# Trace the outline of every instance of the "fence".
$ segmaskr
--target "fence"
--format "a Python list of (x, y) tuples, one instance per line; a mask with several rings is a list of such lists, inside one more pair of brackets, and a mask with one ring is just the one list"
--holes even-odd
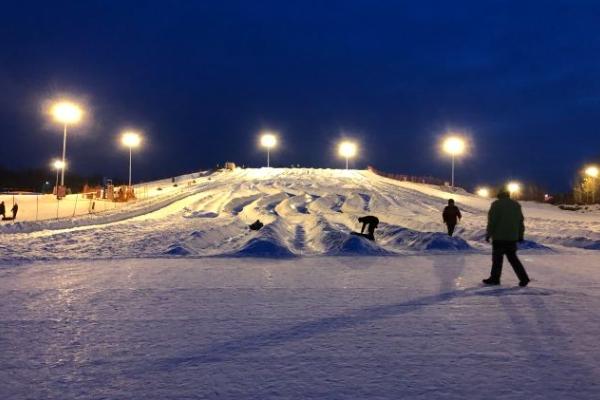
[(157, 202), (195, 190), (197, 186), (196, 181), (203, 173), (199, 173), (145, 184), (134, 185), (137, 199), (126, 202), (116, 202), (108, 200), (88, 198), (87, 194), (71, 194), (59, 200), (53, 194), (28, 194), (14, 193), (0, 194), (0, 201), (4, 201), (6, 212), (6, 217), (11, 218), (11, 210), (14, 204), (18, 204), (18, 211), (15, 221), (39, 221), (56, 220), (88, 215), (92, 216), (118, 210), (150, 206)]
[(443, 180), (438, 178), (427, 176), (428, 177), (420, 176), (416, 176), (410, 175), (389, 173), (381, 171), (372, 166), (368, 166), (368, 170), (378, 175), (389, 178), (402, 181), (406, 181), (416, 183), (420, 183), (436, 185), (441, 186), (449, 186), (449, 182)]

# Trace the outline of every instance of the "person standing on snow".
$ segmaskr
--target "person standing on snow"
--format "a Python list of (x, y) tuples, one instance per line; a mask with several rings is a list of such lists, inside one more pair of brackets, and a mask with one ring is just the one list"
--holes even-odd
[(462, 218), (461, 212), (455, 204), (454, 199), (448, 199), (448, 205), (444, 208), (443, 213), (443, 221), (447, 226), (449, 236), (453, 236), (454, 230), (456, 226), (458, 221)]
[(0, 214), (2, 217), (2, 219), (5, 219), (6, 215), (6, 210), (4, 201), (3, 201), (1, 202), (0, 203)]
[(18, 205), (16, 202), (11, 209), (12, 213), (12, 220), (15, 220), (17, 215), (18, 209)]
[(501, 191), (498, 195), (498, 200), (494, 201), (491, 206), (488, 215), (488, 220), (486, 238), (487, 243), (492, 238), (492, 265), (490, 277), (482, 281), (487, 285), (499, 285), (502, 269), (504, 254), (512, 267), (519, 280), (519, 286), (526, 287), (530, 280), (522, 264), (517, 256), (517, 242), (522, 242), (524, 239), (524, 219), (520, 205), (517, 201), (510, 199), (510, 194), (506, 191)]

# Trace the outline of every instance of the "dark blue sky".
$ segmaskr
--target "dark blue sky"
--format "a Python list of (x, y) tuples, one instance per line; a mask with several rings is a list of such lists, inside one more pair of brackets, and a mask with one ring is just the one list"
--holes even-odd
[(361, 142), (361, 158), (354, 163), (358, 168), (371, 164), (388, 171), (447, 177), (450, 163), (438, 155), (436, 140), (449, 128), (469, 133), (474, 143), (474, 153), (457, 167), (457, 181), (464, 184), (499, 183), (508, 178), (539, 182), (557, 190), (567, 189), (578, 167), (600, 155), (599, 115), (600, 101), (600, 5), (594, 1), (432, 1), (345, 1), (126, 1), (14, 2), (3, 4), (0, 19), (0, 163), (8, 167), (44, 166), (61, 151), (61, 130), (41, 112), (42, 102), (65, 92), (88, 103), (92, 115), (85, 126), (72, 129), (67, 148), (71, 168), (84, 173), (99, 172), (109, 176), (127, 176), (127, 156), (115, 139), (122, 127), (133, 126), (145, 131), (146, 143), (134, 161), (134, 179), (168, 176), (212, 166), (227, 160), (254, 166), (264, 163), (264, 153), (255, 147), (257, 132), (264, 127), (280, 131), (282, 146), (273, 155), (274, 164), (340, 168), (344, 164), (334, 156), (334, 143), (346, 133)]

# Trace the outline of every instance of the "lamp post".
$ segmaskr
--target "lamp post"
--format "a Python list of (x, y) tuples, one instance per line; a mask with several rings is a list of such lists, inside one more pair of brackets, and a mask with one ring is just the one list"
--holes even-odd
[(354, 157), (357, 153), (357, 146), (355, 143), (348, 141), (344, 141), (339, 144), (338, 151), (339, 155), (345, 158), (345, 169), (348, 170), (349, 168), (349, 158), (350, 158)]
[(140, 146), (141, 140), (141, 136), (136, 132), (131, 131), (127, 131), (122, 134), (121, 141), (123, 145), (129, 148), (129, 188), (132, 184), (132, 148)]
[(443, 141), (442, 145), (443, 151), (451, 156), (452, 161), (451, 184), (452, 191), (454, 191), (455, 181), (455, 158), (465, 153), (466, 147), (466, 143), (464, 139), (458, 136), (447, 136)]
[(598, 177), (600, 173), (600, 169), (596, 166), (592, 165), (593, 166), (588, 166), (585, 170), (585, 174), (591, 178), (592, 182), (592, 203), (596, 203), (595, 202), (596, 180)]
[(266, 132), (262, 134), (260, 141), (261, 146), (266, 148), (267, 150), (267, 168), (271, 167), (270, 166), (270, 152), (271, 148), (274, 148), (277, 144), (277, 138), (275, 134)]
[(57, 199), (59, 196), (58, 186), (59, 180), (59, 171), (63, 171), (66, 165), (64, 161), (59, 159), (56, 159), (53, 163), (53, 167), (56, 171), (56, 182), (55, 187)]
[[(66, 153), (67, 129), (69, 124), (75, 124), (81, 120), (83, 113), (81, 107), (74, 103), (67, 101), (61, 101), (54, 104), (51, 109), (51, 113), (55, 121), (62, 123), (64, 127), (63, 132), (62, 162), (64, 167)], [(64, 187), (64, 168), (61, 168), (61, 174), (60, 185)]]

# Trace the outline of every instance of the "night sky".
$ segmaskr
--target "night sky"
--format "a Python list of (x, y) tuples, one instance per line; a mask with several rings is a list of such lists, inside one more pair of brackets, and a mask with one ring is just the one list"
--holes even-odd
[(123, 127), (134, 127), (144, 132), (145, 144), (134, 156), (134, 180), (165, 177), (210, 167), (228, 160), (251, 166), (262, 166), (265, 153), (255, 145), (261, 128), (280, 132), (281, 147), (272, 154), (276, 166), (344, 167), (335, 154), (335, 143), (343, 136), (355, 138), (361, 145), (361, 156), (353, 164), (361, 169), (369, 164), (390, 172), (449, 177), (450, 161), (438, 154), (437, 140), (449, 129), (467, 133), (473, 141), (472, 153), (457, 166), (457, 184), (501, 183), (510, 178), (536, 182), (555, 190), (567, 190), (578, 168), (600, 156), (600, 3), (596, 1), (416, 1), (410, 2), (392, 1), (86, 1), (3, 2), (0, 21), (0, 164), (8, 168), (44, 167), (61, 152), (61, 127), (49, 120), (42, 109), (46, 101), (65, 94), (86, 103), (90, 111), (85, 124), (72, 129), (66, 150), (71, 169), (86, 174), (98, 172), (109, 177), (126, 177), (128, 158), (116, 139)]

